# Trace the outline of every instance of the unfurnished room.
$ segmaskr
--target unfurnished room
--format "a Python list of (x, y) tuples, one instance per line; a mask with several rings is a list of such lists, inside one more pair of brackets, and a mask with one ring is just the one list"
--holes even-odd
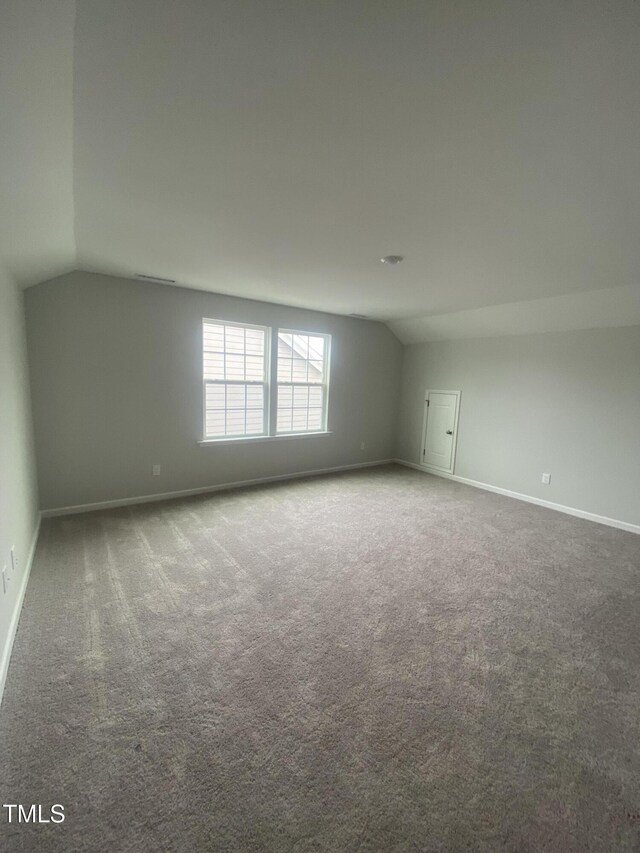
[(0, 0), (0, 851), (31, 853), (193, 853), (459, 853), (605, 853), (640, 850), (640, 2), (627, 0)]

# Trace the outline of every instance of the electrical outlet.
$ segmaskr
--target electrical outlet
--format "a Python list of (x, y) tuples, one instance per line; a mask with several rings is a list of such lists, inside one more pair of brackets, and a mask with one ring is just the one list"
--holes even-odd
[(365, 442), (361, 442), (360, 446), (360, 450), (363, 451), (365, 450)]
[(16, 553), (15, 544), (11, 549), (10, 556), (11, 554), (11, 571), (10, 573), (12, 577), (17, 574), (18, 566), (18, 559)]
[(543, 473), (542, 476), (541, 480), (542, 484), (549, 485), (551, 480), (551, 474), (549, 473)]
[(159, 476), (161, 472), (161, 468), (160, 464), (154, 464), (152, 470), (152, 474), (155, 476)]
[(2, 571), (2, 580), (3, 594), (6, 594), (8, 590), (8, 578), (7, 576), (6, 565), (4, 565)]

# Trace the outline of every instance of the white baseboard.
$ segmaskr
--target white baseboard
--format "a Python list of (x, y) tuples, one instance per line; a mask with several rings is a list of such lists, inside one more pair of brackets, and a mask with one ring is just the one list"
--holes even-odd
[(28, 556), (25, 564), (25, 568), (19, 592), (15, 602), (8, 633), (5, 645), (0, 658), (0, 704), (1, 704), (12, 651), (15, 638), (32, 565), (38, 540), (41, 518), (41, 514), (39, 513)]
[(422, 472), (458, 482), (467, 485), (540, 506), (570, 515), (630, 532), (640, 535), (640, 525), (606, 517), (589, 512), (520, 493), (499, 487), (433, 469), (401, 459), (394, 459), (396, 463)]
[(41, 514), (43, 518), (81, 513), (138, 504), (154, 502), (245, 487), (279, 481), (296, 479), (362, 468), (378, 466), (393, 463), (395, 459), (385, 459), (370, 462), (366, 462), (264, 477), (209, 486), (177, 491), (77, 505), (42, 510)]

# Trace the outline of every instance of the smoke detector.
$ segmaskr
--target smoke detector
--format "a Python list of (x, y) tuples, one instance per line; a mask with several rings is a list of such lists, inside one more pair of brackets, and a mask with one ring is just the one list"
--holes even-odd
[(394, 266), (402, 262), (404, 258), (400, 255), (390, 255), (380, 258), (381, 263), (392, 266)]

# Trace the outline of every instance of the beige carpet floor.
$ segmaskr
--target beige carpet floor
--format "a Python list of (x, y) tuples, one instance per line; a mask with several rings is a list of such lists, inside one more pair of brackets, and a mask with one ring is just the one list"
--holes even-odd
[(64, 804), (64, 824), (16, 827), (0, 816), (0, 848), (8, 851), (640, 851), (640, 537), (398, 467), (386, 467), (175, 501), (48, 520), (43, 525), (0, 713), (0, 803)]

